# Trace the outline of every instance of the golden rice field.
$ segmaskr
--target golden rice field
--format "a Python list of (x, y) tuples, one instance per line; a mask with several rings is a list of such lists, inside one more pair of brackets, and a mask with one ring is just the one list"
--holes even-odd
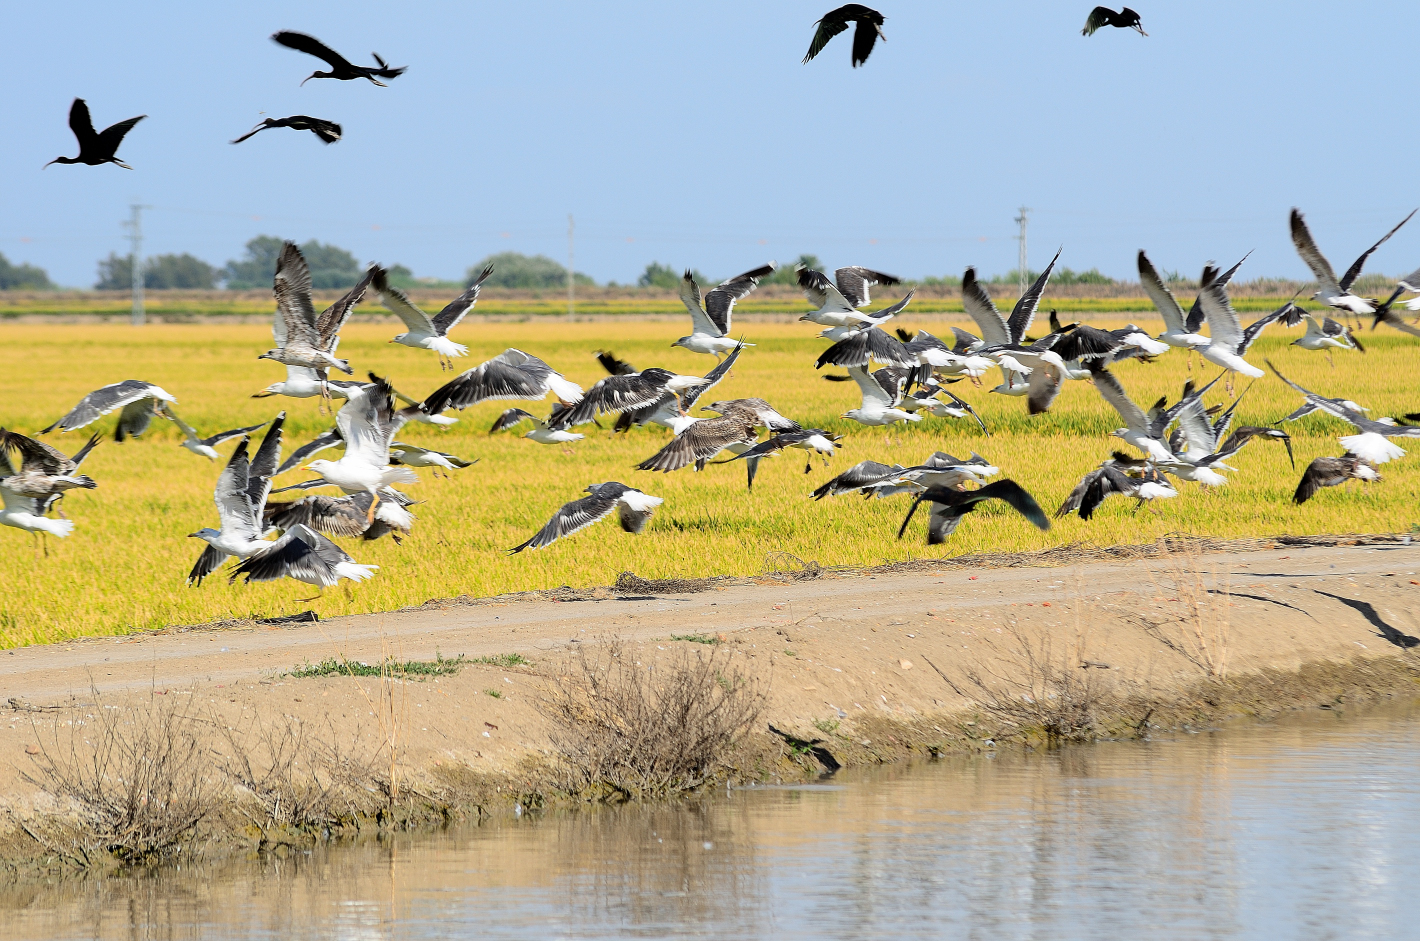
[[(449, 480), (421, 471), (415, 533), (400, 547), (388, 539), (346, 544), (357, 560), (381, 566), (376, 578), (354, 588), (352, 601), (335, 589), (314, 605), (323, 616), (394, 609), (438, 598), (551, 587), (608, 584), (627, 569), (645, 577), (759, 573), (778, 552), (827, 565), (856, 565), (969, 552), (1029, 550), (1082, 541), (1098, 544), (1139, 543), (1173, 532), (1226, 536), (1410, 530), (1420, 516), (1420, 454), (1385, 466), (1382, 484), (1331, 489), (1301, 508), (1289, 501), (1302, 468), (1315, 456), (1341, 453), (1335, 439), (1345, 426), (1319, 415), (1294, 424), (1297, 471), (1277, 444), (1257, 441), (1232, 462), (1240, 469), (1217, 494), (1187, 484), (1178, 498), (1131, 515), (1132, 501), (1112, 500), (1089, 523), (1068, 517), (1043, 534), (997, 503), (971, 514), (947, 546), (927, 548), (923, 518), (899, 542), (895, 535), (909, 500), (808, 499), (813, 487), (862, 459), (915, 464), (939, 448), (962, 456), (977, 450), (1030, 490), (1052, 512), (1082, 474), (1109, 456), (1118, 419), (1087, 383), (1069, 383), (1050, 414), (1029, 418), (1022, 400), (997, 396), (963, 383), (955, 387), (982, 412), (992, 436), (984, 437), (974, 423), (929, 419), (907, 428), (867, 429), (836, 417), (858, 403), (856, 385), (824, 382), (811, 366), (822, 346), (810, 324), (746, 324), (753, 347), (708, 399), (760, 395), (795, 420), (844, 434), (843, 448), (827, 471), (819, 461), (807, 477), (799, 453), (763, 462), (753, 493), (747, 495), (742, 464), (660, 476), (632, 468), (669, 439), (659, 427), (616, 436), (587, 425), (588, 436), (568, 451), (486, 431), (505, 401), (469, 408), (450, 429), (412, 424), (402, 439), (479, 460)], [(78, 527), (68, 540), (49, 539), (49, 558), (38, 557), (28, 533), (2, 529), (0, 646), (302, 610), (313, 588), (293, 582), (230, 586), (220, 576), (192, 589), (184, 580), (203, 543), (186, 535), (217, 520), (210, 492), (221, 467), (183, 450), (175, 426), (159, 421), (142, 440), (102, 444), (84, 466), (100, 488), (73, 492), (63, 505)], [(161, 325), (0, 325), (8, 362), (0, 424), (32, 434), (100, 385), (132, 377), (158, 383), (178, 398), (177, 411), (203, 434), (267, 419), (285, 407), (289, 448), (331, 425), (314, 400), (253, 399), (250, 394), (283, 377), (283, 367), (254, 358), (271, 340), (265, 326)], [(456, 338), (470, 346), (470, 367), (512, 345), (540, 356), (586, 387), (602, 376), (591, 351), (604, 347), (639, 365), (702, 373), (715, 361), (669, 346), (686, 325), (680, 319), (636, 322), (464, 323)], [(1292, 378), (1327, 395), (1347, 395), (1381, 415), (1417, 411), (1420, 344), (1397, 333), (1367, 333), (1368, 354), (1326, 356), (1287, 346), (1299, 331), (1269, 330), (1254, 348), (1253, 362), (1270, 357)], [(590, 483), (619, 479), (667, 500), (643, 535), (630, 536), (608, 521), (541, 551), (505, 554)], [(358, 368), (387, 374), (401, 390), (421, 398), (443, 381), (435, 355), (386, 343), (395, 326), (356, 323), (344, 330), (341, 350)], [(1176, 350), (1155, 363), (1125, 363), (1116, 371), (1137, 402), (1177, 397), (1189, 371)], [(1240, 423), (1270, 423), (1297, 405), (1296, 395), (1270, 376), (1251, 389), (1239, 410)], [(111, 434), (114, 415), (85, 430), (48, 439), (71, 452), (94, 430)], [(303, 479), (297, 470), (277, 483)]]

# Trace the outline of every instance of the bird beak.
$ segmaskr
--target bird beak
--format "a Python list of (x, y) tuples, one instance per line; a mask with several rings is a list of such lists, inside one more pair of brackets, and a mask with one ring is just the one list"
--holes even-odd
[(188, 534), (188, 538), (194, 538), (199, 536), (199, 534), (195, 532)]
[(301, 86), (305, 85), (305, 82), (310, 80), (316, 77), (316, 75), (312, 74), (302, 81)]

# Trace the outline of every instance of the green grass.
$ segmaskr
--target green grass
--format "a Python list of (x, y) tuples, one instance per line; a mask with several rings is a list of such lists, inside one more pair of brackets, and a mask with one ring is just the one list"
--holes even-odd
[(669, 638), (673, 641), (680, 641), (696, 643), (708, 645), (715, 645), (720, 643), (719, 639), (700, 633), (681, 635), (671, 634)]
[(468, 660), (463, 655), (453, 658), (445, 658), (436, 655), (436, 659), (432, 661), (413, 660), (400, 662), (391, 658), (380, 664), (372, 664), (340, 658), (328, 658), (314, 664), (308, 663), (285, 674), (295, 678), (307, 678), (329, 676), (377, 677), (383, 676), (423, 678), (431, 676), (442, 676), (457, 674), (463, 666), (473, 662), (485, 662), (492, 658), (481, 658), (477, 661)]
[[(1407, 531), (1420, 520), (1420, 463), (1412, 456), (1384, 466), (1381, 484), (1330, 489), (1300, 508), (1289, 501), (1302, 467), (1319, 455), (1338, 454), (1342, 424), (1317, 414), (1291, 426), (1299, 468), (1291, 470), (1282, 447), (1257, 441), (1231, 462), (1240, 469), (1217, 494), (1185, 484), (1179, 497), (1133, 515), (1128, 501), (1111, 501), (1088, 523), (1069, 517), (1042, 534), (1001, 504), (989, 503), (968, 517), (945, 546), (927, 547), (922, 513), (901, 542), (896, 537), (906, 500), (808, 499), (812, 488), (861, 459), (915, 464), (936, 450), (983, 453), (1052, 511), (1080, 478), (1120, 443), (1107, 435), (1120, 421), (1087, 383), (1069, 383), (1050, 413), (1031, 418), (1021, 400), (997, 396), (964, 382), (955, 386), (987, 419), (989, 438), (972, 423), (933, 419), (888, 430), (863, 428), (837, 416), (858, 404), (855, 386), (822, 381), (811, 365), (824, 346), (807, 323), (745, 323), (750, 348), (711, 399), (759, 395), (802, 423), (846, 436), (829, 469), (816, 459), (809, 475), (798, 456), (765, 460), (751, 495), (739, 464), (661, 476), (633, 468), (669, 440), (665, 429), (649, 428), (619, 435), (591, 426), (572, 448), (542, 447), (511, 433), (489, 436), (487, 427), (510, 402), (487, 402), (464, 411), (450, 428), (410, 425), (400, 438), (481, 461), (445, 479), (420, 471), (414, 534), (403, 543), (343, 541), (356, 560), (381, 566), (374, 579), (305, 606), (312, 587), (294, 582), (230, 585), (219, 575), (192, 589), (184, 581), (203, 544), (187, 535), (217, 521), (211, 490), (222, 468), (181, 448), (176, 428), (160, 420), (144, 438), (119, 444), (107, 439), (83, 466), (99, 489), (71, 492), (63, 506), (78, 527), (41, 558), (24, 532), (0, 527), (1, 646), (11, 646), (241, 617), (272, 617), (315, 606), (322, 617), (396, 609), (435, 599), (557, 587), (609, 585), (625, 570), (646, 578), (759, 574), (780, 552), (831, 567), (979, 552), (1037, 550), (1074, 542), (1141, 543), (1175, 531), (1221, 537), (1291, 533)], [(158, 383), (178, 398), (178, 414), (206, 434), (288, 413), (288, 450), (331, 426), (315, 400), (253, 399), (250, 394), (283, 377), (282, 367), (254, 358), (271, 344), (266, 325), (40, 325), (0, 323), (8, 355), (0, 425), (33, 434), (99, 385), (132, 377)], [(671, 321), (464, 323), (454, 337), (470, 346), (469, 367), (513, 345), (541, 356), (586, 388), (602, 376), (591, 351), (604, 347), (637, 365), (703, 373), (714, 361), (670, 346), (687, 324)], [(1249, 358), (1271, 358), (1292, 378), (1326, 395), (1346, 395), (1384, 415), (1416, 411), (1420, 343), (1393, 331), (1366, 332), (1367, 353), (1327, 357), (1287, 345), (1301, 332), (1268, 329)], [(642, 535), (624, 534), (610, 520), (537, 552), (507, 553), (589, 484), (613, 479), (641, 488), (666, 500)], [(394, 325), (352, 324), (340, 345), (360, 373), (374, 369), (414, 396), (423, 396), (448, 379), (433, 355), (387, 343)], [(1137, 402), (1176, 397), (1190, 373), (1181, 351), (1151, 363), (1122, 363), (1116, 373)], [(1271, 376), (1256, 383), (1237, 410), (1240, 424), (1268, 424), (1296, 407), (1296, 395)], [(92, 430), (112, 436), (110, 415), (86, 430), (45, 439), (72, 453)], [(904, 326), (950, 335), (947, 319), (901, 317)], [(1089, 319), (1105, 327), (1121, 321), (1100, 315)], [(1207, 403), (1228, 402), (1219, 385)], [(298, 470), (277, 484), (306, 479)], [(1151, 330), (1158, 318), (1137, 317)]]

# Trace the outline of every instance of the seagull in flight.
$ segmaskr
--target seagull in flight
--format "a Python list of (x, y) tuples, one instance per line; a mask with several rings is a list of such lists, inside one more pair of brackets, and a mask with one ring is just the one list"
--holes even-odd
[(700, 289), (690, 269), (686, 269), (680, 284), (679, 296), (692, 318), (692, 333), (675, 341), (673, 345), (694, 352), (714, 355), (718, 358), (736, 347), (738, 342), (729, 338), (732, 311), (736, 302), (749, 295), (763, 278), (767, 277), (777, 269), (776, 262), (771, 262), (726, 280), (707, 293), (702, 300)]
[(39, 434), (46, 434), (57, 428), (63, 433), (83, 427), (116, 409), (122, 409), (115, 431), (115, 441), (122, 442), (128, 437), (141, 435), (149, 426), (160, 403), (176, 404), (176, 399), (157, 385), (139, 380), (127, 380), (105, 386), (88, 394), (63, 417), (42, 430)]
[[(830, 328), (843, 327), (857, 328), (866, 325), (881, 325), (900, 310), (898, 306), (874, 313), (861, 313), (858, 309), (870, 303), (870, 287), (880, 284), (890, 286), (901, 283), (898, 277), (858, 266), (849, 266), (835, 269), (833, 281), (821, 272), (799, 265), (796, 269), (797, 282), (810, 303), (817, 305), (818, 309), (800, 317), (801, 321), (813, 322)], [(831, 339), (842, 339), (840, 335)]]
[(1332, 356), (1332, 349), (1356, 350), (1365, 354), (1365, 348), (1353, 334), (1352, 329), (1329, 317), (1324, 317), (1320, 320), (1308, 312), (1303, 312), (1302, 316), (1306, 323), (1306, 333), (1291, 344), (1312, 351), (1325, 350), (1329, 363), (1334, 367)]
[(1420, 425), (1400, 424), (1390, 418), (1374, 420), (1365, 417), (1360, 411), (1312, 392), (1285, 377), (1269, 360), (1267, 366), (1284, 382), (1306, 398), (1308, 405), (1351, 424), (1356, 430), (1357, 434), (1341, 436), (1338, 440), (1348, 453), (1376, 466), (1404, 456), (1406, 451), (1388, 439), (1395, 438), (1420, 438)]
[(899, 530), (897, 538), (901, 539), (918, 507), (924, 502), (931, 503), (928, 537), (928, 545), (942, 544), (954, 532), (964, 516), (975, 509), (985, 500), (998, 499), (1009, 505), (1042, 531), (1049, 530), (1051, 522), (1035, 499), (1014, 480), (1004, 479), (983, 486), (975, 490), (963, 490), (942, 486), (933, 486), (917, 494)]
[(354, 374), (348, 362), (333, 354), (339, 342), (339, 332), (367, 291), (373, 274), (369, 272), (341, 298), (320, 314), (316, 315), (311, 298), (312, 283), (308, 265), (295, 243), (287, 241), (283, 245), (274, 277), (274, 291), (280, 322), (279, 329), (275, 329), (277, 347), (259, 355), (257, 359), (270, 359), (288, 366), (302, 366), (321, 371), (332, 367), (347, 374)]
[(1174, 456), (1162, 437), (1169, 419), (1163, 408), (1164, 400), (1160, 400), (1148, 414), (1130, 399), (1119, 381), (1107, 367), (1098, 361), (1093, 361), (1089, 364), (1094, 384), (1103, 399), (1112, 406), (1125, 421), (1125, 427), (1110, 432), (1157, 461), (1170, 461)]
[(560, 403), (555, 403), (551, 413), (546, 420), (540, 420), (526, 410), (515, 408), (504, 411), (495, 421), (489, 431), (490, 435), (515, 426), (525, 421), (532, 421), (533, 428), (522, 436), (540, 444), (567, 444), (585, 438), (583, 434), (567, 430), (561, 423), (561, 416), (568, 409)]
[[(0, 524), (28, 531), (35, 536), (37, 547), (48, 555), (46, 534), (62, 538), (72, 532), (75, 524), (66, 518), (52, 519), (45, 514), (71, 489), (94, 489), (98, 485), (91, 477), (75, 473), (86, 457), (100, 441), (96, 434), (71, 458), (49, 445), (18, 433), (0, 428), (0, 498), (4, 499), (0, 512)], [(11, 453), (19, 455), (19, 468), (15, 467)]]
[(1098, 30), (1105, 27), (1132, 28), (1143, 36), (1149, 35), (1142, 28), (1140, 15), (1135, 11), (1125, 6), (1118, 13), (1104, 6), (1096, 6), (1089, 15), (1081, 35), (1091, 36)]
[(300, 600), (306, 602), (319, 600), (325, 588), (333, 586), (343, 579), (359, 582), (371, 578), (379, 566), (356, 563), (348, 553), (330, 540), (302, 524), (296, 524), (281, 536), (234, 567), (229, 578), (229, 585), (244, 575), (246, 583), (278, 580), (287, 577), (316, 586), (319, 590), (315, 597)]
[(551, 393), (565, 406), (572, 406), (583, 400), (583, 390), (536, 357), (515, 348), (509, 348), (494, 358), (461, 374), (428, 396), (423, 403), (425, 411), (435, 416), (448, 408), (463, 409), (485, 400), (510, 399), (541, 400)]
[(49, 162), (45, 167), (55, 163), (64, 164), (84, 164), (94, 166), (112, 163), (126, 169), (133, 169), (117, 157), (116, 152), (128, 132), (147, 115), (142, 115), (119, 122), (101, 132), (95, 133), (87, 103), (82, 98), (75, 98), (70, 108), (69, 125), (79, 144), (80, 151), (77, 157), (60, 156)]
[(1150, 462), (1140, 462), (1120, 452), (1115, 452), (1114, 456), (1084, 476), (1055, 513), (1057, 519), (1077, 511), (1081, 520), (1090, 520), (1096, 510), (1109, 495), (1117, 494), (1137, 499), (1135, 512), (1149, 500), (1174, 498), (1179, 492)]
[(320, 459), (311, 462), (305, 467), (348, 494), (367, 492), (373, 497), (367, 516), (372, 521), (379, 503), (381, 489), (400, 483), (417, 483), (420, 479), (406, 467), (391, 466), (390, 447), (400, 424), (394, 415), (394, 396), (386, 380), (377, 380), (351, 396), (336, 414), (337, 429), (345, 444), (345, 454), (336, 461)]
[(385, 488), (380, 493), (381, 498), (373, 520), (368, 517), (369, 506), (373, 499), (369, 493), (337, 496), (318, 494), (283, 503), (268, 502), (263, 510), (263, 521), (266, 526), (286, 531), (298, 524), (307, 526), (323, 536), (353, 538), (357, 536), (368, 542), (389, 534), (396, 544), (400, 544), (403, 536), (410, 534), (415, 517), (406, 508), (416, 502), (392, 488)]
[[(739, 344), (698, 383), (676, 393), (666, 390), (646, 405), (620, 412), (614, 430), (620, 432), (651, 423), (678, 431), (685, 425), (685, 416), (699, 398), (720, 382), (729, 372), (746, 344)], [(614, 375), (629, 376), (637, 371), (628, 364), (616, 359), (609, 354), (598, 354), (598, 358)]]
[(190, 534), (190, 538), (201, 538), (207, 545), (188, 575), (188, 585), (198, 586), (230, 557), (244, 559), (273, 545), (263, 537), (266, 528), (262, 519), (262, 513), (280, 462), (285, 412), (280, 412), (271, 425), (253, 459), (248, 456), (249, 437), (244, 437), (227, 462), (214, 489), (214, 498), (220, 522), (218, 530), (207, 527)]
[(849, 3), (831, 11), (816, 22), (816, 30), (807, 53), (801, 63), (805, 64), (814, 58), (834, 37), (847, 30), (850, 24), (856, 24), (852, 49), (852, 66), (856, 68), (866, 62), (879, 38), (887, 40), (881, 29), (886, 18), (877, 11), (858, 3)]
[(1322, 488), (1339, 486), (1352, 479), (1368, 482), (1381, 481), (1381, 476), (1371, 462), (1349, 452), (1341, 457), (1318, 457), (1308, 466), (1294, 493), (1293, 502), (1298, 505), (1308, 502)]
[(1376, 313), (1376, 307), (1372, 301), (1354, 294), (1350, 289), (1360, 275), (1367, 259), (1416, 213), (1415, 209), (1355, 260), (1342, 277), (1338, 281), (1329, 262), (1318, 248), (1299, 210), (1293, 207), (1289, 217), (1292, 240), (1299, 255), (1319, 283), (1319, 288), (1311, 297), (1329, 306), (1358, 315)]
[(939, 450), (917, 466), (888, 465), (873, 461), (860, 462), (814, 490), (812, 496), (816, 500), (853, 492), (862, 493), (865, 499), (890, 497), (902, 493), (919, 493), (932, 486), (960, 489), (964, 483), (984, 484), (988, 478), (999, 473), (999, 469), (974, 451), (970, 459), (962, 460)]
[(614, 510), (619, 510), (619, 521), (623, 530), (632, 534), (642, 532), (656, 508), (664, 502), (662, 498), (653, 496), (619, 482), (606, 482), (586, 487), (587, 496), (564, 504), (542, 528), (528, 540), (509, 550), (509, 554), (517, 554), (528, 548), (542, 548), (563, 537), (571, 535), (610, 515)]
[(386, 87), (386, 83), (378, 79), (394, 79), (404, 72), (407, 67), (392, 68), (377, 54), (371, 53), (378, 64), (377, 68), (354, 65), (338, 53), (312, 36), (294, 31), (279, 31), (271, 36), (272, 41), (323, 60), (330, 66), (330, 71), (317, 71), (303, 80), (301, 84), (314, 78), (326, 78), (342, 80), (366, 79), (378, 86)]
[(921, 422), (921, 416), (900, 407), (903, 401), (905, 376), (900, 372), (895, 373), (885, 368), (870, 374), (865, 367), (854, 366), (847, 369), (848, 374), (858, 385), (862, 394), (862, 402), (860, 406), (843, 413), (840, 417), (871, 426), (884, 426), (899, 422)]
[(447, 335), (472, 310), (478, 298), (482, 284), (494, 271), (490, 263), (469, 287), (432, 318), (412, 303), (404, 292), (390, 285), (387, 270), (379, 266), (372, 268), (371, 286), (379, 295), (383, 305), (401, 318), (407, 331), (388, 341), (413, 348), (431, 349), (439, 355), (441, 369), (453, 369), (451, 359), (467, 355), (468, 348), (449, 339)]
[(1238, 313), (1233, 308), (1226, 289), (1228, 279), (1220, 275), (1216, 267), (1209, 265), (1204, 268), (1199, 299), (1210, 330), (1210, 342), (1197, 350), (1201, 357), (1230, 372), (1237, 372), (1253, 378), (1264, 376), (1264, 372), (1248, 362), (1243, 358), (1265, 327), (1279, 320), (1289, 324), (1300, 322), (1300, 312), (1291, 301), (1243, 329)]
[(283, 128), (311, 132), (327, 145), (339, 141), (343, 135), (341, 125), (327, 120), (303, 115), (294, 115), (282, 118), (266, 118), (251, 130), (230, 142), (232, 144), (240, 144), (264, 130), (276, 128)]
[(185, 437), (180, 445), (195, 454), (216, 461), (220, 456), (216, 450), (215, 446), (231, 439), (246, 436), (265, 426), (266, 422), (221, 432), (205, 438), (200, 438), (196, 430), (181, 419), (171, 407), (163, 405), (160, 413), (179, 427)]

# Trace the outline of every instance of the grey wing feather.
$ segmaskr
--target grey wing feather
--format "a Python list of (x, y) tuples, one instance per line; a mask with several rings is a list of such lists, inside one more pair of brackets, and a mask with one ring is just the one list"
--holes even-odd
[(277, 316), (281, 318), (281, 330), (273, 329), (281, 345), (294, 344), (318, 348), (319, 336), (316, 326), (317, 319), (311, 300), (312, 283), (308, 265), (295, 243), (287, 241), (283, 244), (273, 281), (273, 288), (277, 305)]
[(720, 337), (726, 335), (730, 329), (731, 315), (734, 304), (748, 295), (757, 287), (761, 279), (773, 273), (777, 267), (774, 263), (770, 263), (743, 273), (723, 282), (704, 297), (704, 314), (718, 329)]
[(515, 554), (529, 548), (542, 548), (563, 537), (571, 535), (606, 517), (618, 506), (620, 494), (610, 492), (616, 488), (602, 488), (586, 497), (564, 504), (542, 528), (527, 541), (509, 550), (510, 554)]
[(900, 283), (900, 278), (858, 266), (847, 266), (834, 270), (834, 280), (839, 291), (855, 309), (870, 303), (870, 287), (879, 284), (891, 286)]
[(328, 540), (303, 525), (297, 524), (272, 543), (271, 547), (253, 555), (232, 570), (229, 581), (233, 582), (240, 576), (245, 575), (248, 582), (271, 581), (290, 576), (323, 587), (334, 585), (338, 579), (334, 571), (334, 563), (350, 559), (345, 553)]
[(345, 294), (316, 318), (315, 324), (322, 350), (333, 351), (340, 330), (347, 321), (355, 308), (362, 300), (371, 283), (374, 269), (372, 268)]
[(332, 428), (312, 441), (294, 450), (288, 459), (279, 466), (277, 475), (283, 474), (297, 466), (308, 457), (323, 450), (343, 445), (344, 439), (338, 428)]
[(642, 532), (653, 515), (653, 510), (638, 510), (623, 501), (619, 501), (619, 522), (622, 529), (626, 532), (636, 534)]
[(815, 490), (812, 494), (816, 500), (821, 500), (825, 497), (860, 490), (884, 479), (900, 468), (873, 461), (864, 461), (844, 471)]
[(1339, 285), (1343, 291), (1348, 291), (1359, 276), (1368, 258), (1415, 215), (1416, 210), (1412, 210), (1404, 219), (1354, 261), (1340, 280)]
[(979, 282), (974, 269), (969, 267), (964, 274), (961, 286), (964, 308), (977, 324), (986, 343), (991, 346), (1009, 345), (1013, 342), (1010, 327), (991, 299), (989, 294)]
[(1187, 325), (1187, 317), (1179, 304), (1162, 280), (1143, 250), (1139, 250), (1137, 261), (1141, 284), (1162, 316), (1168, 330), (1172, 332), (1183, 332)]
[(1021, 343), (1034, 318), (1041, 297), (1048, 282), (1054, 266), (1061, 252), (1058, 250), (1051, 262), (1031, 286), (1018, 300), (1008, 321), (1008, 329), (1013, 343)]
[(1291, 236), (1298, 254), (1311, 271), (1324, 290), (1328, 289), (1341, 291), (1340, 285), (1329, 262), (1318, 248), (1299, 210), (1292, 208), (1289, 219)]
[(637, 465), (638, 469), (669, 473), (693, 463), (700, 465), (730, 445), (738, 443), (753, 444), (755, 440), (754, 427), (741, 418), (732, 415), (695, 422), (685, 429), (656, 454)]
[(211, 545), (207, 545), (192, 568), (187, 579), (188, 585), (200, 586), (203, 580), (219, 568), (229, 558), (228, 554)]
[(713, 369), (703, 377), (703, 381), (693, 386), (681, 393), (680, 400), (684, 409), (689, 410), (702, 395), (719, 383), (730, 370), (744, 348), (743, 343), (739, 344)]
[(113, 411), (150, 396), (153, 384), (138, 380), (126, 380), (121, 382), (105, 386), (88, 394), (66, 415), (46, 428), (41, 433), (47, 433), (56, 428), (66, 432), (82, 427)]
[(476, 304), (483, 283), (492, 273), (493, 265), (489, 264), (482, 272), (472, 285), (435, 315), (432, 322), (438, 333), (443, 336), (460, 323)]

